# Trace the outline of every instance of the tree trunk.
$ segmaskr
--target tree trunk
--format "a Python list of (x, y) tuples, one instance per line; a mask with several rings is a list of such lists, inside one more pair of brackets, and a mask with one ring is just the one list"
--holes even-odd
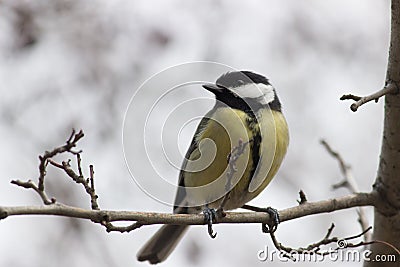
[[(400, 146), (400, 94), (389, 94), (385, 96), (385, 110), (383, 136), (379, 166), (377, 177), (373, 188), (378, 192), (380, 197), (374, 212), (374, 227), (373, 240), (385, 241), (396, 247), (398, 252), (400, 248)], [(387, 73), (387, 85), (393, 83), (397, 86), (400, 86), (400, 0), (392, 0), (391, 7), (391, 35)], [(400, 256), (395, 250), (388, 245), (377, 243), (370, 246), (372, 253), (370, 256), (371, 261), (365, 261), (364, 267), (381, 266), (399, 266)], [(396, 256), (396, 263), (379, 261), (383, 260), (385, 256), (390, 254)]]

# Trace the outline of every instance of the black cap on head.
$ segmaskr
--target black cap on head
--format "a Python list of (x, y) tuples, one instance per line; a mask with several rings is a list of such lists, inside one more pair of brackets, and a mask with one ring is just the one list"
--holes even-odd
[[(224, 74), (218, 78), (215, 84), (206, 84), (202, 86), (209, 91), (215, 94), (217, 101), (217, 106), (219, 101), (231, 107), (243, 110), (247, 112), (251, 112), (256, 111), (261, 108), (266, 108), (268, 105), (272, 110), (281, 111), (281, 105), (273, 87), (265, 76), (249, 71), (237, 71), (233, 72), (229, 72)], [(258, 87), (251, 86), (252, 84)]]
[(255, 84), (260, 83), (268, 85), (270, 85), (269, 81), (268, 80), (265, 76), (260, 75), (250, 71), (237, 71), (235, 72), (228, 72), (217, 79), (216, 84), (222, 86), (229, 88), (236, 87), (238, 87), (246, 84), (255, 83)]

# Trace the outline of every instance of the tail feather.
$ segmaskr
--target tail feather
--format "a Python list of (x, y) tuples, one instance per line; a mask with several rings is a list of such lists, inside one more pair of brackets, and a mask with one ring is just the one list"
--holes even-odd
[(148, 261), (152, 264), (160, 263), (165, 260), (174, 249), (189, 226), (186, 225), (163, 225), (143, 247), (137, 254), (137, 259), (140, 261)]

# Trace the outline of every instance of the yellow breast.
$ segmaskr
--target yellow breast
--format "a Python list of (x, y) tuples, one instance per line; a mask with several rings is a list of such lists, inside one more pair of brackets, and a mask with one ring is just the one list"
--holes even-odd
[[(218, 208), (223, 197), (230, 191), (229, 199), (223, 208), (227, 210), (241, 207), (256, 196), (267, 186), (278, 170), (286, 152), (289, 138), (287, 124), (281, 112), (264, 109), (259, 112), (257, 123), (252, 122), (250, 117), (244, 112), (236, 109), (220, 108), (205, 116), (213, 116), (195, 137), (198, 146), (190, 155), (184, 175), (187, 197), (191, 206), (203, 207), (206, 203), (213, 208)], [(228, 175), (229, 170), (228, 157), (234, 147), (238, 146), (239, 140), (246, 145), (245, 150), (240, 155), (235, 163), (236, 172), (232, 175)], [(262, 142), (255, 143), (258, 140)], [(231, 180), (227, 181), (229, 176)]]

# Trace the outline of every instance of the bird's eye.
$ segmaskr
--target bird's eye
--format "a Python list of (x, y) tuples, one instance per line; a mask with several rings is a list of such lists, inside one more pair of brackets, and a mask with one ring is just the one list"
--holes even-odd
[(242, 80), (238, 80), (238, 84), (240, 85), (244, 85), (244, 81)]

